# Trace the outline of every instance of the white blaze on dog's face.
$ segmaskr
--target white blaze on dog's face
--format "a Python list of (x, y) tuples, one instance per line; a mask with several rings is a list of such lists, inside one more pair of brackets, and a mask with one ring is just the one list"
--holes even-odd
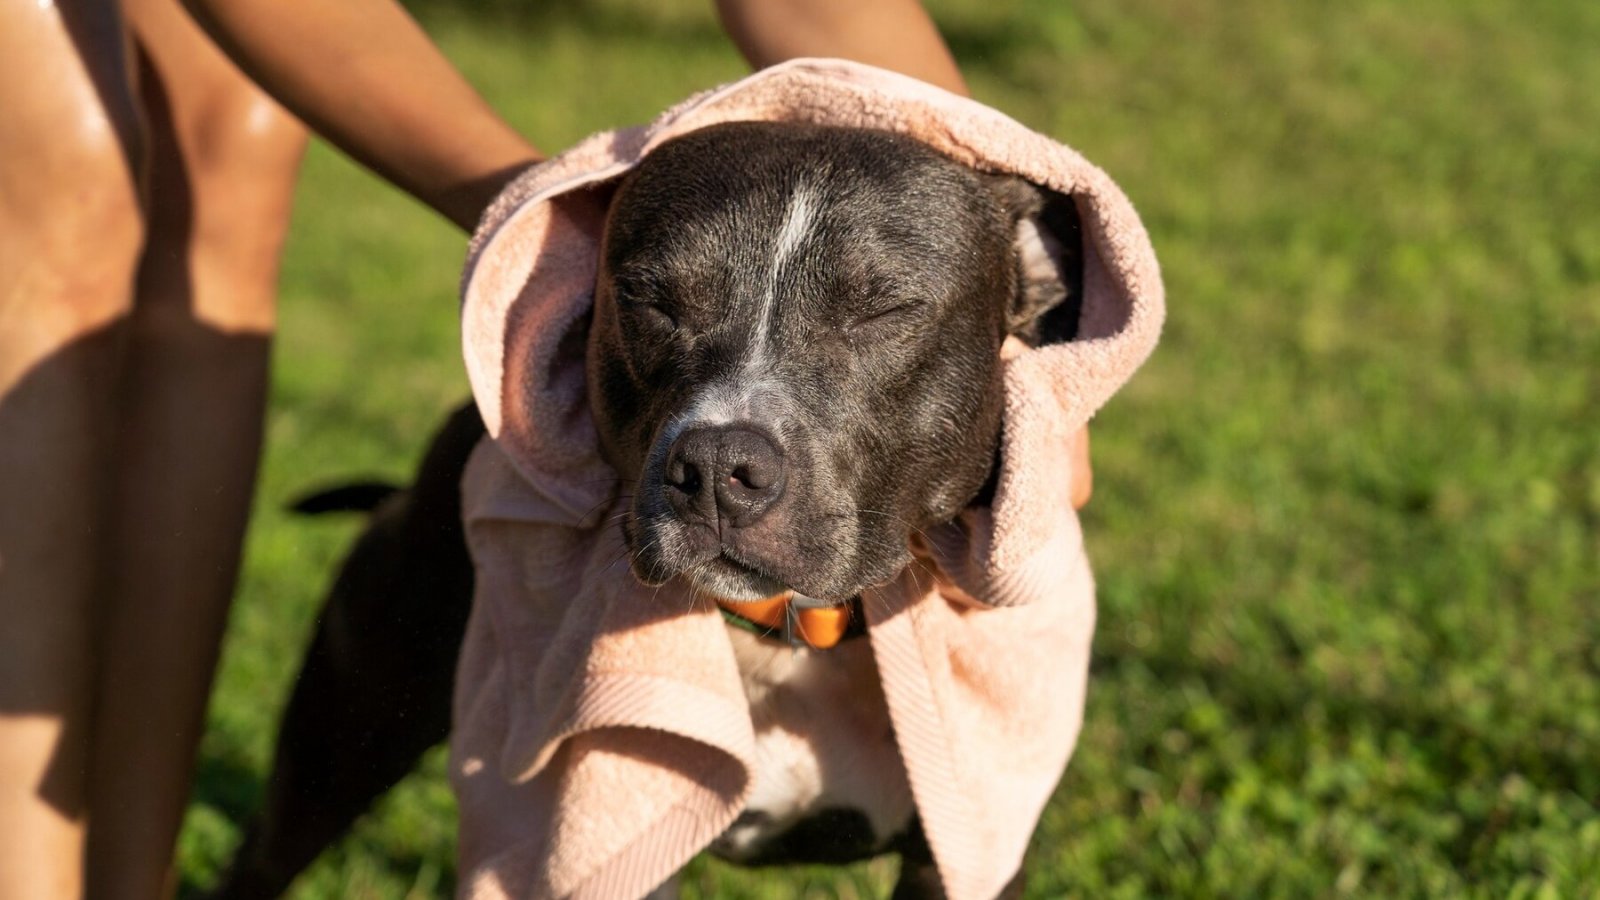
[(1018, 217), (1037, 216), (1043, 194), (1016, 180), (981, 176), (913, 141), (881, 132), (790, 124), (735, 123), (694, 132), (654, 150), (619, 185), (607, 225), (588, 356), (591, 404), (605, 455), (631, 485), (633, 501), (623, 524), (637, 577), (652, 584), (683, 574), (707, 594), (739, 601), (790, 590), (836, 603), (893, 577), (907, 562), (909, 533), (953, 516), (980, 491), (994, 464), (1000, 420), (999, 345), (1008, 332), (1034, 335), (1051, 305), (1075, 296), (1076, 219), (1053, 249), (1043, 280), (1024, 261), (1041, 253), (1039, 232)]

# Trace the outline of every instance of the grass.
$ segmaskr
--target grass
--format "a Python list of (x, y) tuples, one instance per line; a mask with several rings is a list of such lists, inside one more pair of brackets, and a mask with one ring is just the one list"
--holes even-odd
[[(951, 0), (930, 3), (980, 98), (1077, 147), (1115, 176), (1142, 211), (1166, 270), (1171, 320), (1157, 356), (1095, 422), (1096, 497), (1084, 515), (1102, 606), (1084, 738), (1033, 843), (1031, 897), (1321, 896), (1600, 897), (1600, 171), (1600, 5), (1550, 0), (1196, 4), (1182, 0)], [(305, 486), (356, 473), (403, 477), (437, 417), (466, 390), (458, 357), (454, 286), (464, 240), (419, 208), (321, 147), (309, 156), (284, 272), (282, 326), (261, 491), (180, 860), (187, 884), (207, 885), (238, 838), (236, 820), (257, 799), (275, 724), (324, 583), (356, 523), (291, 519), (280, 508)], [(743, 72), (702, 3), (619, 0), (529, 12), (503, 1), (472, 11), (440, 2), (420, 9), (426, 25), (500, 110), (552, 151), (591, 131), (647, 119), (672, 101)], [(438, 755), (297, 885), (295, 897), (430, 897), (452, 888), (453, 808)], [(756, 875), (701, 861), (691, 871), (689, 897), (868, 897), (884, 893), (894, 865)]]

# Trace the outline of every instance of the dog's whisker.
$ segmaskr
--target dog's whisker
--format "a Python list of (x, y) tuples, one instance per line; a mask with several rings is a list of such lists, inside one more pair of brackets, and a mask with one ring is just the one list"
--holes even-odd
[[(698, 611), (700, 601), (705, 600), (708, 609), (713, 610), (717, 607), (715, 598), (699, 586), (698, 579), (692, 578), (688, 580), (691, 587), (691, 611)], [(708, 566), (709, 561), (695, 564), (690, 572), (697, 573)]]
[(572, 484), (586, 486), (596, 484), (628, 484), (637, 485), (640, 479), (626, 479), (618, 477), (611, 478), (580, 480), (572, 482)]
[(902, 517), (889, 512), (866, 509), (860, 509), (857, 513), (869, 515), (876, 515), (891, 519), (919, 535), (926, 541), (931, 541), (925, 530), (912, 524)]
[[(608, 573), (619, 563), (626, 559), (630, 553), (630, 548), (624, 542), (622, 547), (601, 571)], [(641, 554), (646, 549), (653, 545), (655, 539), (653, 539), (640, 549)]]
[(619, 563), (624, 562), (628, 555), (626, 549), (622, 552), (617, 554), (601, 569), (601, 573), (609, 576)]
[(616, 502), (621, 498), (617, 495), (611, 495), (599, 501), (582, 515), (579, 520), (579, 527), (583, 527), (582, 523), (586, 522), (589, 518), (603, 507)]

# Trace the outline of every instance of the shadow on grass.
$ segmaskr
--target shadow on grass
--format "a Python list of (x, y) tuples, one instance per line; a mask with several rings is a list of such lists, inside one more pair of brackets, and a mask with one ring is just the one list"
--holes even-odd
[(216, 809), (235, 825), (240, 825), (260, 804), (264, 782), (263, 775), (241, 760), (232, 757), (206, 754), (199, 761), (191, 802), (205, 805)]
[[(377, 809), (364, 814), (356, 824), (354, 833), (346, 835), (324, 853), (322, 859), (336, 858), (335, 866), (342, 868), (346, 857), (359, 857), (362, 862), (381, 871), (387, 883), (411, 885), (405, 896), (453, 896), (457, 876), (453, 856), (432, 854), (386, 846), (384, 837), (370, 834), (363, 826), (375, 816), (382, 820), (386, 807), (381, 801)], [(228, 754), (205, 754), (199, 762), (190, 806), (210, 807), (228, 821), (233, 831), (226, 859), (231, 857), (249, 819), (260, 809), (265, 787), (265, 776), (240, 759)], [(219, 872), (203, 873), (185, 871), (177, 894), (178, 900), (203, 900), (215, 886)]]

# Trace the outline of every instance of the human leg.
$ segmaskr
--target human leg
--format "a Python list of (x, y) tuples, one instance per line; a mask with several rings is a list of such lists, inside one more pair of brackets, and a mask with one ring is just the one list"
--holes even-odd
[(0, 0), (0, 202), (0, 622), (0, 862), (0, 898), (72, 897), (80, 893), (93, 673), (92, 649), (114, 434), (113, 398), (143, 227), (136, 176), (143, 163), (143, 142), (128, 76), (122, 22), (114, 3), (83, 2), (60, 8), (32, 0)]
[(174, 0), (125, 0), (129, 24), (138, 41), (151, 155), (149, 237), (139, 273), (120, 403), (120, 446), (105, 615), (101, 626), (87, 877), (94, 897), (157, 898), (170, 890), (171, 851), (183, 816), (219, 643), (234, 585), (259, 454), (279, 254), (289, 214), (294, 177), (304, 145), (304, 130), (242, 76), (210, 42)]

